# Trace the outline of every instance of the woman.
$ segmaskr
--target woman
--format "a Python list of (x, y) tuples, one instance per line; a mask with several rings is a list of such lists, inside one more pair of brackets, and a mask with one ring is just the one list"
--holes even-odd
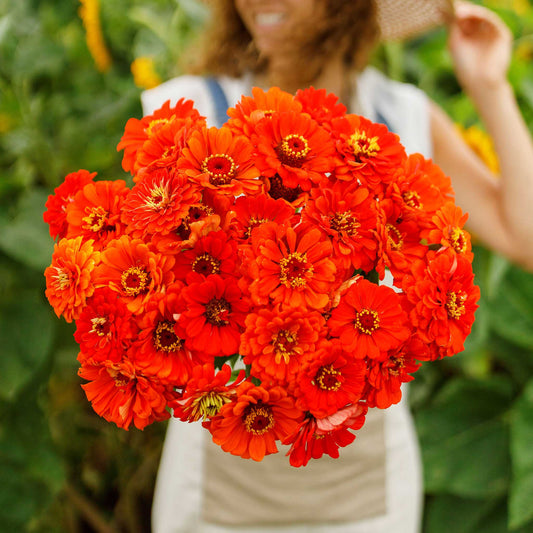
[[(387, 124), (400, 138), (408, 152), (420, 152), (434, 160), (452, 179), (458, 205), (469, 214), (469, 227), (487, 246), (528, 267), (533, 267), (533, 251), (529, 245), (533, 232), (533, 217), (527, 216), (533, 197), (533, 146), (506, 77), (511, 48), (511, 33), (492, 12), (469, 3), (455, 3), (455, 14), (448, 14), (450, 50), (462, 88), (470, 95), (494, 142), (501, 166), (501, 177), (497, 180), (459, 138), (450, 119), (415, 87), (391, 82), (374, 70), (363, 67), (380, 31), (392, 34), (394, 10), (405, 15), (411, 7), (420, 16), (423, 2), (348, 0), (217, 0), (204, 57), (204, 70), (219, 77), (215, 85), (198, 76), (183, 76), (142, 94), (145, 113), (151, 112), (169, 98), (174, 102), (181, 97), (191, 98), (213, 126), (217, 124), (217, 100), (233, 105), (254, 86), (278, 86), (290, 92), (311, 85), (337, 94), (350, 111)], [(404, 401), (388, 410), (369, 413), (355, 445), (343, 449), (340, 460), (321, 459), (300, 470), (289, 467), (283, 453), (267, 456), (260, 464), (234, 457), (208, 442), (210, 436), (195, 425), (171, 420), (159, 473), (153, 512), (154, 532), (311, 531), (370, 533), (389, 531), (412, 533), (419, 531), (422, 493), (419, 454), (410, 416)], [(399, 25), (405, 30), (413, 18)]]

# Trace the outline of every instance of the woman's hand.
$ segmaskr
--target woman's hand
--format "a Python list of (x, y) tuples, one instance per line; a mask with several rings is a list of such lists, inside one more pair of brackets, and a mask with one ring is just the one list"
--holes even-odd
[(509, 29), (495, 13), (484, 7), (466, 2), (456, 2), (455, 15), (449, 23), (449, 48), (455, 67), (455, 73), (464, 90), (475, 98), (476, 93), (498, 88), (506, 83), (512, 48), (512, 35)]

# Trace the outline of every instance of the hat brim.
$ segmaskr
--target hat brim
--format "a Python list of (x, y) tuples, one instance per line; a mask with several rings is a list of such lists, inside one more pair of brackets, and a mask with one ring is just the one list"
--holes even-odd
[(404, 39), (422, 33), (445, 23), (453, 14), (454, 9), (453, 0), (377, 0), (378, 17), (381, 33), (381, 39), (387, 41)]

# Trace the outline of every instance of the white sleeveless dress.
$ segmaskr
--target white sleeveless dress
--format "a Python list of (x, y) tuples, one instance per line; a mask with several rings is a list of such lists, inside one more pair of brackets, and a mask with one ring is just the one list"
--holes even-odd
[[(209, 433), (198, 424), (187, 424), (175, 419), (170, 419), (158, 473), (152, 511), (153, 533), (291, 533), (418, 533), (420, 529), (423, 494), (420, 453), (411, 415), (407, 407), (404, 384), (404, 398), (400, 403), (386, 410), (371, 410), (354, 443), (340, 450), (340, 459), (332, 459), (325, 456), (300, 469), (290, 467), (284, 452), (268, 456), (260, 463), (235, 457), (223, 452), (211, 442)], [(374, 69), (368, 67), (357, 79), (357, 110), (371, 120), (385, 120), (391, 130), (398, 134), (408, 153), (419, 152), (428, 157), (432, 157), (428, 104), (425, 94), (413, 86), (391, 81)], [(197, 109), (207, 118), (210, 125), (216, 125), (216, 107), (204, 79), (196, 76), (181, 76), (143, 93), (141, 97), (144, 113), (150, 114), (170, 98), (172, 104), (183, 97), (193, 100)], [(230, 106), (235, 104), (243, 94), (251, 94), (251, 80), (223, 78), (219, 80)]]

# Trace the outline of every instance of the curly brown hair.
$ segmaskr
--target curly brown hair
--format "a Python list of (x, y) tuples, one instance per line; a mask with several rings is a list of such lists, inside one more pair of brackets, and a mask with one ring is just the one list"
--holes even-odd
[[(297, 68), (286, 74), (300, 81), (309, 83), (317, 77), (328, 58), (341, 52), (348, 67), (359, 71), (366, 65), (369, 55), (379, 38), (379, 30), (375, 0), (326, 0), (326, 15), (317, 20), (312, 35), (307, 34), (305, 39), (300, 39), (298, 57), (303, 57), (306, 61), (297, 61)], [(210, 0), (211, 18), (202, 36), (199, 61), (191, 70), (197, 73), (238, 77), (247, 72), (259, 73), (264, 72), (268, 65), (268, 60), (260, 56), (250, 35), (236, 9), (234, 0)]]

